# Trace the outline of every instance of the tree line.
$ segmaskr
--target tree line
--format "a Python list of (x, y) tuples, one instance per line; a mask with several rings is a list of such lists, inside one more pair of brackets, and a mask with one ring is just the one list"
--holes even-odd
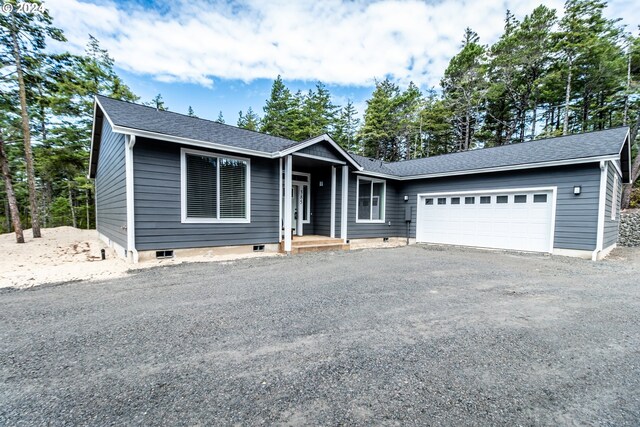
[[(394, 161), (522, 142), (536, 138), (597, 130), (620, 125), (630, 125), (634, 142), (640, 125), (640, 37), (627, 32), (618, 20), (605, 18), (606, 2), (594, 0), (567, 0), (561, 19), (556, 11), (541, 5), (520, 20), (507, 11), (501, 37), (491, 45), (482, 44), (477, 34), (466, 28), (458, 53), (452, 57), (438, 87), (422, 90), (412, 82), (403, 87), (388, 79), (378, 80), (361, 116), (351, 101), (342, 106), (335, 104), (329, 90), (321, 81), (309, 90), (292, 92), (278, 75), (259, 116), (251, 107), (238, 113), (237, 126), (299, 141), (328, 132), (346, 150), (387, 161)], [(40, 13), (13, 12), (0, 14), (0, 87), (0, 183), (0, 232), (15, 231), (19, 242), (22, 238), (22, 224), (30, 224), (36, 237), (40, 228), (67, 225), (84, 228), (95, 227), (93, 183), (87, 179), (94, 95), (99, 94), (133, 102), (139, 99), (124, 83), (114, 70), (114, 61), (96, 38), (89, 36), (84, 54), (50, 53), (46, 48), (47, 41), (65, 42), (64, 32), (54, 26), (52, 17), (45, 10)], [(630, 186), (624, 189), (623, 205), (640, 204), (640, 193), (632, 197)], [(160, 94), (146, 103), (162, 110), (168, 109)], [(634, 182), (640, 173), (640, 155), (633, 164)], [(186, 113), (196, 117), (192, 106)], [(222, 112), (215, 120), (224, 123)]]

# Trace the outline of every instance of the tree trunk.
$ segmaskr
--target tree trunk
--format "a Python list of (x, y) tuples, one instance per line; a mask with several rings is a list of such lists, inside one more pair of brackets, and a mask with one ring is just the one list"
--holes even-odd
[(470, 115), (468, 110), (467, 109), (465, 120), (466, 118), (465, 127), (465, 133), (464, 146), (463, 151), (467, 151), (469, 149), (470, 143)]
[(534, 98), (533, 106), (532, 119), (531, 140), (535, 139), (536, 128), (537, 114), (537, 94)]
[(73, 192), (71, 181), (68, 181), (69, 204), (72, 218), (72, 226), (77, 229), (77, 221), (75, 209), (74, 207)]
[(16, 237), (16, 243), (24, 243), (24, 237), (19, 212), (11, 178), (8, 161), (4, 147), (4, 141), (2, 136), (0, 133), (0, 164), (8, 200), (10, 213)]
[[(630, 183), (623, 186), (622, 199), (621, 205), (623, 209), (629, 208), (631, 194), (634, 184), (640, 176), (640, 153), (638, 153), (635, 159), (632, 164), (631, 168)], [(629, 143), (633, 144), (637, 136), (640, 125), (640, 113), (639, 111), (637, 118), (635, 126), (631, 129), (630, 134), (630, 139)]]
[(21, 107), (21, 118), (24, 143), (25, 157), (25, 162), (29, 195), (32, 230), (34, 238), (41, 238), (38, 210), (35, 180), (35, 176), (30, 136), (30, 122), (27, 107), (25, 84), (24, 79), (21, 61), (21, 55), (17, 32), (15, 24), (10, 30), (13, 47), (13, 55), (15, 63), (19, 88), (19, 95)]
[(628, 118), (629, 102), (629, 94), (631, 82), (631, 45), (629, 45), (627, 56), (627, 80), (626, 85), (625, 98), (623, 118), (623, 125), (627, 125)]
[(568, 64), (568, 73), (566, 86), (565, 105), (564, 117), (563, 126), (563, 135), (568, 135), (569, 115), (569, 107), (571, 96), (571, 90), (572, 68), (572, 59), (573, 58), (569, 57)]
[(90, 229), (90, 212), (89, 208), (90, 206), (89, 202), (90, 196), (90, 191), (87, 187), (86, 192), (86, 202), (85, 206), (86, 210), (86, 229)]

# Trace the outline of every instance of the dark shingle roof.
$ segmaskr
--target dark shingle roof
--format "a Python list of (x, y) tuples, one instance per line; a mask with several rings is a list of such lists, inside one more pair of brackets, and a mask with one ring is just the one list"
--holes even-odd
[[(449, 173), (476, 170), (540, 163), (614, 155), (618, 155), (623, 145), (628, 131), (628, 127), (620, 127), (606, 130), (544, 139), (492, 148), (480, 149), (425, 158), (389, 163), (385, 163), (381, 166), (375, 163), (362, 160), (368, 158), (360, 156), (356, 159), (367, 171), (376, 173), (384, 173), (400, 177)], [(382, 172), (382, 167), (389, 172)]]
[(112, 121), (114, 125), (133, 129), (147, 131), (177, 137), (220, 144), (267, 153), (277, 152), (297, 144), (298, 142), (207, 120), (188, 116), (168, 111), (160, 111), (155, 108), (128, 102), (116, 100), (102, 96), (96, 96), (104, 111)]
[[(399, 178), (420, 175), (442, 174), (494, 168), (614, 155), (619, 154), (628, 132), (627, 126), (605, 130), (545, 139), (510, 145), (397, 162), (385, 162), (350, 153), (351, 157), (368, 172), (394, 176)], [(159, 111), (155, 108), (109, 98), (102, 96), (96, 97), (105, 113), (116, 126), (205, 142), (215, 143), (272, 155), (286, 149), (303, 143), (248, 130), (212, 121), (188, 116), (168, 111)]]

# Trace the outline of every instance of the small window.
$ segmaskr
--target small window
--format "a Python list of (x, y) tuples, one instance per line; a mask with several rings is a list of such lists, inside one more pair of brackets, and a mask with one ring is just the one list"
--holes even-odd
[(475, 197), (465, 197), (465, 204), (475, 204)]
[(525, 195), (515, 195), (514, 198), (514, 203), (526, 203), (527, 199), (527, 196)]
[(545, 194), (535, 194), (533, 200), (534, 203), (546, 203), (547, 201), (547, 195)]
[(309, 181), (309, 177), (308, 175), (304, 175), (292, 173), (292, 180), (295, 181), (307, 182)]
[(425, 205), (433, 205), (433, 199), (431, 198), (426, 198), (425, 201)]
[(491, 196), (481, 196), (480, 199), (480, 204), (490, 204), (491, 202)]
[(502, 196), (497, 196), (496, 199), (496, 203), (500, 204), (504, 204), (508, 203), (508, 196), (504, 195)]
[(452, 197), (451, 200), (451, 204), (454, 205), (459, 205), (460, 203), (460, 198), (458, 197)]
[(438, 205), (445, 205), (446, 203), (446, 198), (438, 198)]

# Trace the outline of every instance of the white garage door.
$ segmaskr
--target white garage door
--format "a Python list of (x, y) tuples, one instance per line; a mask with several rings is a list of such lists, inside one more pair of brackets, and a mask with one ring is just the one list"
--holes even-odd
[(418, 242), (520, 250), (540, 252), (550, 252), (552, 248), (552, 237), (555, 205), (554, 201), (555, 189), (499, 190), (490, 190), (482, 192), (440, 193), (418, 195), (418, 201), (416, 237)]

